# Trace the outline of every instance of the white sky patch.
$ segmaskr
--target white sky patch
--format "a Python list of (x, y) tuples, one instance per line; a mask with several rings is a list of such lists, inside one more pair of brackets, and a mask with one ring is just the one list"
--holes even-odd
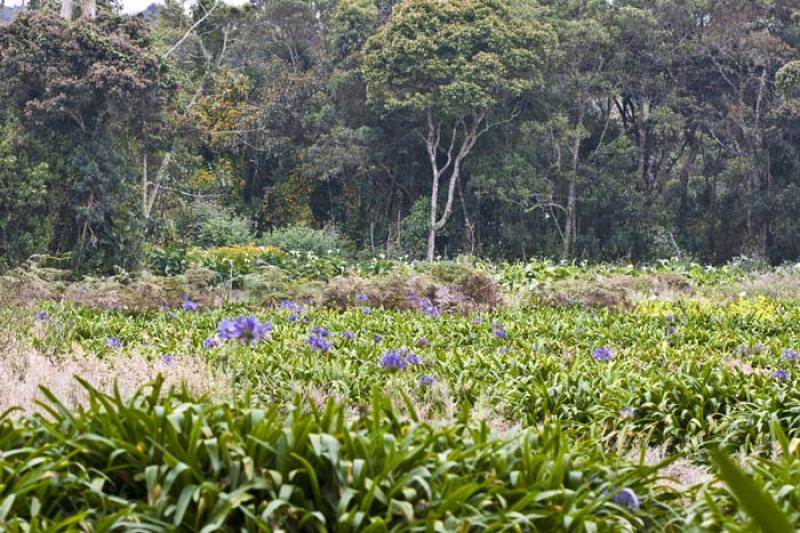
[[(135, 14), (140, 12), (147, 8), (151, 4), (163, 4), (163, 0), (122, 0), (123, 12), (127, 14)], [(241, 5), (246, 4), (248, 0), (226, 0), (226, 3), (233, 5)], [(6, 0), (6, 6), (17, 6), (21, 4), (23, 0)]]

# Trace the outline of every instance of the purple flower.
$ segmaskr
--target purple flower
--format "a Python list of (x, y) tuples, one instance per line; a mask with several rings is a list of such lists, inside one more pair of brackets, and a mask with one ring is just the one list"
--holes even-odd
[(782, 359), (790, 361), (797, 361), (799, 356), (798, 352), (796, 350), (789, 348), (783, 350), (782, 355)]
[(746, 343), (742, 343), (736, 347), (734, 351), (736, 355), (743, 356), (749, 355), (748, 354), (750, 350), (750, 346)]
[(165, 305), (161, 305), (163, 306), (160, 306), (160, 310), (164, 312), (169, 312), (170, 310), (169, 306)]
[(640, 505), (639, 499), (633, 490), (628, 488), (623, 489), (612, 498), (613, 502), (621, 506), (627, 507), (628, 509), (633, 510), (638, 509)]
[(405, 359), (406, 363), (411, 364), (420, 364), (423, 362), (422, 361), (419, 356), (413, 353), (408, 353), (405, 357)]
[(371, 310), (370, 307), (369, 307), (366, 306), (361, 308), (361, 312), (365, 314), (365, 315), (369, 314)]
[(428, 346), (429, 344), (429, 342), (427, 338), (423, 337), (417, 340), (417, 344), (421, 346)]
[(636, 409), (629, 406), (626, 406), (621, 410), (619, 414), (621, 419), (630, 419), (635, 418), (637, 413)]
[(288, 320), (291, 322), (295, 322), (298, 320), (298, 316), (295, 314), (293, 313), (289, 315)]
[(108, 337), (106, 340), (106, 346), (110, 348), (117, 348), (122, 347), (123, 343), (124, 342), (120, 339), (115, 337)]
[(383, 337), (379, 334), (375, 333), (372, 338), (375, 343), (378, 343), (382, 341)]
[(298, 311), (298, 312), (302, 311), (302, 306), (299, 304), (291, 300), (282, 300), (279, 304), (281, 308), (294, 311)]
[(313, 351), (318, 351), (325, 352), (331, 349), (332, 343), (327, 340), (323, 336), (315, 334), (310, 334), (307, 339), (307, 343)]
[(260, 338), (268, 337), (273, 325), (267, 321), (262, 323), (254, 316), (242, 316), (232, 320), (223, 320), (219, 323), (218, 330), (219, 337), (226, 340), (233, 339), (237, 339), (243, 344), (255, 345)]
[(435, 385), (438, 381), (433, 377), (429, 375), (424, 375), (419, 378), (418, 383), (420, 386), (427, 387)]
[(160, 360), (163, 365), (165, 366), (169, 366), (171, 365), (175, 362), (177, 358), (174, 354), (167, 353), (160, 355)]
[(365, 302), (369, 301), (369, 296), (364, 293), (360, 292), (356, 294), (356, 299), (359, 301)]
[(35, 314), (35, 318), (38, 320), (45, 320), (49, 318), (49, 313), (48, 315), (47, 311), (42, 310), (38, 310)]
[(349, 330), (345, 330), (342, 334), (344, 338), (350, 340), (355, 339), (356, 335), (354, 331), (347, 329)]
[(313, 334), (322, 337), (327, 337), (331, 335), (331, 331), (324, 328), (320, 326), (313, 326), (311, 329), (311, 334)]
[(198, 310), (199, 306), (196, 302), (191, 301), (188, 297), (184, 296), (184, 298), (181, 306), (183, 310), (188, 311), (194, 311)]
[(202, 344), (205, 349), (210, 349), (214, 347), (220, 346), (221, 344), (220, 340), (216, 337), (209, 337), (204, 340)]
[(395, 350), (389, 350), (383, 354), (379, 360), (379, 362), (384, 368), (386, 370), (390, 372), (394, 372), (405, 369), (408, 365), (407, 361), (399, 351)]
[(421, 310), (426, 314), (432, 317), (436, 317), (440, 315), (440, 310), (431, 300), (427, 298), (424, 298), (418, 302)]
[(674, 315), (670, 314), (667, 314), (665, 318), (667, 322), (671, 323), (675, 321)]
[(785, 370), (781, 369), (780, 369), (773, 372), (772, 376), (777, 379), (785, 380), (789, 378), (789, 372)]
[(676, 332), (676, 328), (675, 326), (671, 326), (667, 328), (667, 334), (673, 334)]
[(499, 338), (506, 338), (508, 335), (506, 330), (502, 327), (498, 327), (494, 332), (494, 335)]
[(607, 346), (603, 346), (593, 350), (592, 354), (595, 360), (600, 361), (604, 361), (609, 360), (613, 357), (613, 352), (611, 348)]

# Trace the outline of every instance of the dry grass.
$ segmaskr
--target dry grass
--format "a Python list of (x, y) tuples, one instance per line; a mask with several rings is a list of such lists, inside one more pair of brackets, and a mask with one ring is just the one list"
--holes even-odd
[(117, 357), (110, 361), (82, 352), (78, 347), (73, 355), (67, 358), (55, 358), (39, 352), (31, 345), (12, 338), (0, 338), (0, 374), (3, 380), (0, 389), (0, 412), (13, 407), (19, 407), (24, 411), (38, 411), (37, 402), (45, 399), (39, 387), (46, 387), (71, 408), (85, 403), (86, 391), (74, 377), (79, 376), (99, 390), (110, 393), (117, 387), (124, 398), (128, 397), (145, 385), (151, 383), (160, 373), (165, 377), (165, 388), (185, 388), (196, 394), (227, 394), (225, 380), (214, 372), (203, 360), (196, 358), (179, 358), (167, 366), (160, 361), (149, 361), (135, 353), (128, 357)]
[[(697, 465), (684, 458), (681, 458), (674, 461), (661, 470), (661, 475), (665, 477), (665, 485), (673, 487), (679, 490), (687, 490), (709, 482), (714, 480), (714, 474), (706, 467)], [(654, 466), (666, 459), (666, 455), (664, 447), (649, 447), (644, 450), (643, 458), (640, 450), (634, 450), (630, 452), (628, 457), (632, 460), (637, 461), (642, 460), (643, 463), (649, 466)]]

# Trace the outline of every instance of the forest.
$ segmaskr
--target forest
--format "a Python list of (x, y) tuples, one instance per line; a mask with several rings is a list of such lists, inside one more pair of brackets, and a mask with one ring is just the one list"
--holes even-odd
[(14, 267), (35, 254), (57, 258), (77, 273), (143, 269), (153, 251), (269, 241), (275, 234), (313, 232), (351, 254), (434, 259), (469, 255), (510, 260), (534, 258), (645, 263), (669, 256), (717, 264), (742, 256), (777, 264), (800, 259), (800, 9), (795, 0), (255, 0), (239, 7), (206, 0), (187, 5), (173, 0), (128, 17), (113, 2), (33, 0), (22, 8), (0, 8), (0, 267)]

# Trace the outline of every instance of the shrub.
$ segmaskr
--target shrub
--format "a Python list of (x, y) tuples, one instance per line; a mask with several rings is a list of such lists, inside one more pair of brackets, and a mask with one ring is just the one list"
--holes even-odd
[(235, 244), (245, 244), (254, 241), (255, 237), (252, 232), (250, 223), (244, 218), (237, 215), (231, 210), (207, 203), (198, 203), (193, 210), (193, 235), (195, 243), (203, 247), (217, 246), (223, 246)]
[(262, 243), (268, 246), (273, 246), (288, 252), (310, 252), (320, 256), (333, 255), (347, 255), (353, 246), (333, 228), (329, 227), (322, 229), (317, 229), (304, 226), (288, 226), (273, 231), (262, 238)]

